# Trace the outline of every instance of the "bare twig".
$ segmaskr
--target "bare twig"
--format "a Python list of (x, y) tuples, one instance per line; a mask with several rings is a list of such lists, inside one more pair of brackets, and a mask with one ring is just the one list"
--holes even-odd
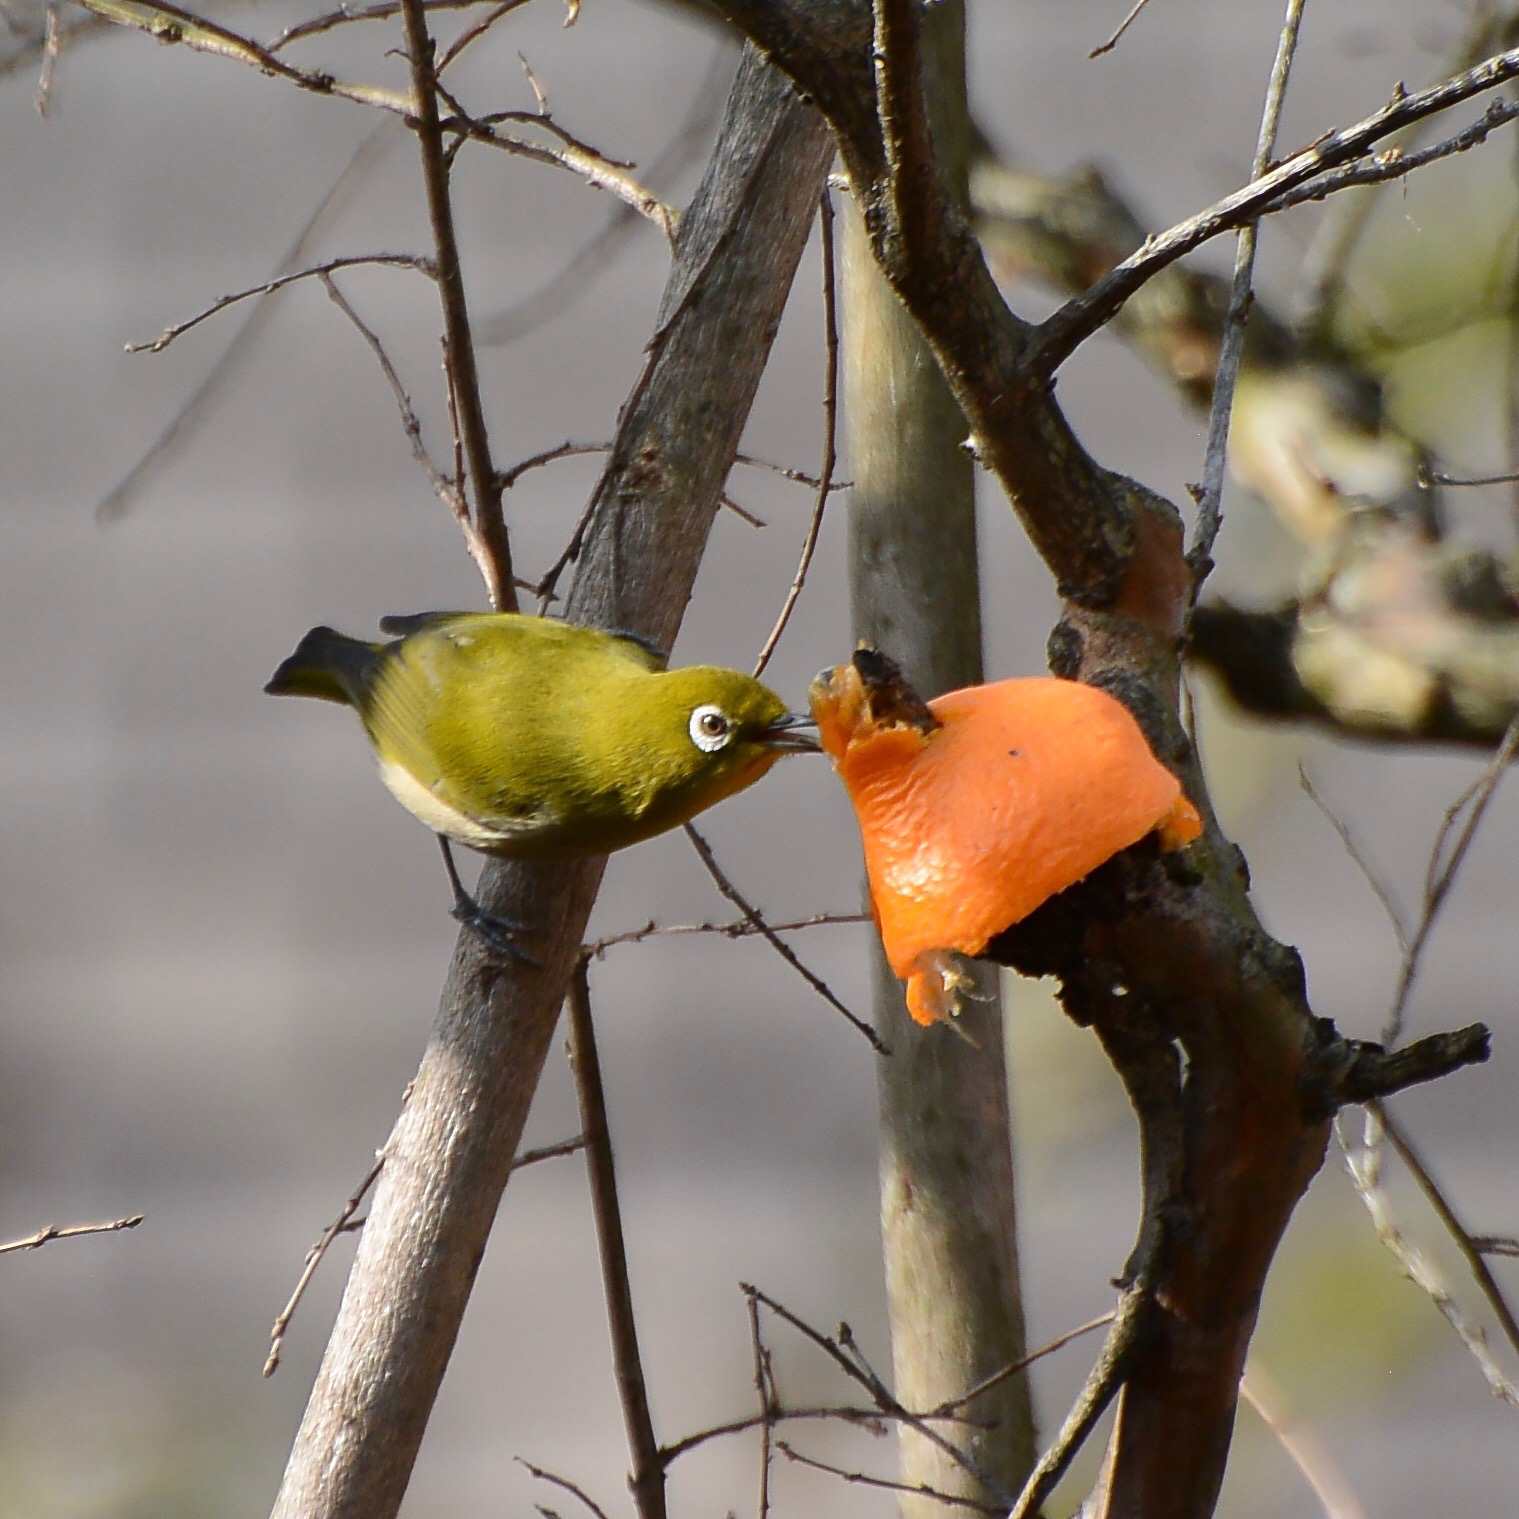
[(512, 1171), (516, 1171), (551, 1159), (562, 1158), (577, 1153), (586, 1147), (586, 1139), (583, 1134), (570, 1139), (531, 1149), (521, 1152), (513, 1162)]
[(144, 1221), (144, 1215), (133, 1215), (102, 1222), (64, 1226), (48, 1225), (29, 1235), (0, 1244), (0, 1254), (34, 1250), (55, 1240), (122, 1231), (134, 1229)]
[(1519, 1353), (1519, 1321), (1483, 1257), (1481, 1242), (1466, 1229), (1410, 1139), (1395, 1122), (1384, 1106), (1379, 1105), (1379, 1115), (1387, 1139), (1409, 1170), (1425, 1197), (1455, 1242), (1513, 1349)]
[(567, 996), (570, 1054), (580, 1110), (616, 1377), (633, 1466), (629, 1482), (640, 1519), (663, 1519), (666, 1512), (664, 1462), (653, 1429), (636, 1328), (604, 1092), (592, 1018), (586, 957), (576, 961)]
[(798, 566), (779, 615), (758, 656), (753, 672), (756, 678), (763, 673), (789, 621), (799, 597), (817, 545), (823, 514), (829, 499), (837, 455), (837, 393), (839, 350), (835, 264), (834, 213), (826, 187), (820, 200), (820, 241), (822, 257), (825, 357), (823, 400), (824, 442), (815, 503)]
[(181, 43), (195, 50), (229, 58), (281, 78), (299, 88), (322, 95), (339, 97), (409, 117), (414, 105), (408, 95), (376, 86), (340, 80), (329, 73), (296, 68), (256, 41), (221, 24), (163, 0), (77, 0), (85, 8), (107, 20), (146, 33), (163, 43)]
[(767, 925), (774, 933), (790, 932), (812, 927), (863, 924), (872, 921), (868, 913), (822, 913), (805, 918), (763, 925), (748, 917), (724, 923), (707, 922), (694, 924), (659, 925), (651, 921), (640, 928), (609, 936), (585, 945), (583, 952), (598, 959), (610, 948), (642, 942), (652, 937), (668, 935), (711, 934), (733, 939), (761, 934)]
[(873, 1435), (885, 1434), (892, 1417), (875, 1406), (829, 1405), (786, 1407), (777, 1399), (769, 1413), (747, 1415), (702, 1429), (662, 1447), (661, 1455), (667, 1467), (677, 1458), (709, 1441), (761, 1428), (768, 1422), (772, 1427), (785, 1422), (841, 1422), (862, 1428)]
[(1126, 1290), (1112, 1318), (1112, 1326), (1098, 1358), (1051, 1445), (1041, 1455), (1009, 1515), (1009, 1519), (1030, 1519), (1039, 1513), (1050, 1494), (1125, 1381), (1151, 1305), (1150, 1287), (1143, 1280)]
[(1473, 1323), (1449, 1290), (1432, 1261), (1406, 1237), (1395, 1218), (1382, 1182), (1383, 1126), (1381, 1106), (1371, 1102), (1365, 1108), (1365, 1125), (1360, 1147), (1354, 1150), (1339, 1123), (1336, 1129), (1351, 1179), (1372, 1217), (1378, 1237), (1393, 1254), (1406, 1274), (1434, 1303), (1478, 1365), (1494, 1394), (1512, 1406), (1519, 1407), (1519, 1390), (1497, 1364), (1480, 1327)]
[[(737, 453), (733, 463), (775, 473), (788, 480), (815, 490), (823, 484), (818, 476), (790, 467), (742, 453)], [(834, 480), (829, 487), (830, 492), (837, 492), (851, 488), (853, 482)]]
[(1399, 86), (1388, 104), (1349, 127), (1328, 133), (1229, 196), (1162, 233), (1149, 237), (1140, 249), (1042, 323), (1022, 355), (1020, 368), (1030, 375), (1049, 375), (1093, 332), (1103, 325), (1136, 290), (1158, 271), (1214, 237), (1273, 211), (1281, 200), (1326, 173), (1362, 158), (1378, 143), (1431, 116), (1519, 77), (1519, 49), (1510, 49), (1427, 88), (1407, 93)]
[(1364, 854), (1349, 828), (1316, 789), (1301, 761), (1298, 767), (1300, 786), (1337, 834), (1350, 858), (1380, 903), (1392, 928), (1400, 950), (1406, 954), (1409, 946), (1408, 934), (1399, 908), (1388, 885), (1383, 881)]
[(958, 1398), (945, 1402), (927, 1413), (925, 1417), (951, 1416), (1010, 1377), (1022, 1372), (1038, 1361), (1091, 1332), (1111, 1324), (1116, 1317), (1116, 1310), (1111, 1310), (1055, 1337), (1022, 1358), (1005, 1366), (976, 1384)]
[(485, 16), (462, 30), (438, 60), (437, 71), (439, 76), (472, 44), (489, 33), (500, 20), (524, 4), (528, 0), (499, 0)]
[(260, 284), (219, 298), (190, 318), (170, 326), (152, 340), (125, 345), (128, 353), (160, 353), (179, 337), (231, 306), (252, 298), (264, 297), (302, 280), (326, 277), (342, 269), (367, 266), (412, 269), (436, 280), (439, 276), (434, 260), (419, 255), (382, 253), (338, 257), (292, 271), (279, 274)]
[(39, 117), (46, 117), (49, 108), (56, 65), (61, 45), (61, 29), (58, 5), (49, 0), (45, 17), (45, 34), (40, 72), (34, 99), (34, 107)]
[(1406, 1007), (1419, 969), (1423, 951), (1482, 821), (1494, 793), (1519, 749), (1519, 716), (1514, 717), (1496, 751), (1475, 781), (1445, 811), (1427, 866), (1421, 915), (1405, 952), (1392, 1004), (1381, 1037), (1383, 1046), (1393, 1046), (1401, 1035)]
[(463, 512), (463, 505), (451, 480), (437, 466), (426, 449), (420, 423), (407, 392), (378, 335), (362, 319), (326, 270), (320, 272), (321, 281), (329, 297), (351, 322), (375, 357), (392, 392), (414, 457), (427, 475), (436, 493), (458, 513)]
[(794, 1328), (826, 1354), (843, 1373), (865, 1389), (876, 1402), (881, 1413), (912, 1429), (943, 1452), (953, 1464), (972, 1476), (997, 1498), (1004, 1512), (1009, 1504), (996, 1491), (996, 1485), (971, 1457), (933, 1427), (930, 1416), (917, 1415), (903, 1406), (889, 1388), (869, 1367), (862, 1356), (851, 1357), (845, 1350), (842, 1342), (849, 1337), (847, 1326), (843, 1326), (838, 1340), (823, 1334), (776, 1300), (751, 1284), (741, 1283), (741, 1290)]
[(1112, 51), (1145, 7), (1149, 4), (1149, 0), (1135, 0), (1134, 4), (1107, 40), (1090, 51), (1088, 57), (1093, 60)]
[(761, 1406), (759, 1421), (761, 1432), (760, 1467), (757, 1519), (768, 1519), (770, 1503), (770, 1478), (777, 1397), (771, 1355), (764, 1343), (759, 1317), (759, 1305), (755, 1296), (746, 1294), (746, 1309), (749, 1326), (754, 1368), (754, 1379)]
[(1269, 209), (1273, 215), (1305, 203), (1320, 201), (1351, 188), (1382, 186), (1413, 173), (1429, 164), (1480, 146), (1494, 130), (1519, 116), (1519, 102), (1497, 99), (1489, 103), (1482, 117), (1466, 128), (1447, 139), (1421, 150), (1405, 152), (1395, 147), (1374, 155), (1370, 161), (1348, 164), (1284, 196)]
[(438, 104), (438, 80), (434, 65), (435, 43), (429, 32), (421, 0), (402, 0), (402, 14), (415, 98), (415, 115), (411, 123), (417, 136), (434, 245), (447, 348), (449, 388), (457, 408), (462, 446), (468, 470), (473, 527), (485, 552), (481, 566), (492, 605), (498, 610), (514, 610), (517, 604), (511, 556), (501, 509), (501, 487), (492, 459), (455, 230)]
[(562, 459), (593, 454), (604, 454), (610, 451), (611, 443), (578, 443), (567, 440), (561, 444), (527, 457), (499, 475), (500, 483), (503, 491), (513, 488), (524, 474)]
[[(582, 142), (552, 120), (535, 112), (503, 111), (476, 117), (466, 112), (446, 91), (444, 95), (454, 114), (439, 121), (443, 131), (455, 139), (454, 147), (445, 154), (445, 161), (467, 139), (570, 172), (588, 184), (608, 192), (659, 227), (669, 241), (673, 241), (678, 218), (673, 208), (647, 188), (632, 172), (628, 164), (613, 160)], [(500, 131), (497, 122), (530, 122), (557, 138), (562, 146), (554, 147)]]
[[(400, 0), (382, 0), (371, 5), (346, 7), (292, 24), (267, 45), (270, 53), (277, 53), (293, 43), (346, 25), (394, 19), (401, 11)], [(423, 0), (427, 12), (470, 9), (488, 0)], [(517, 9), (530, 0), (500, 0), (506, 9)]]
[[(124, 514), (156, 467), (166, 460), (181, 436), (211, 402), (261, 330), (271, 306), (268, 298), (260, 298), (226, 345), (219, 357), (146, 452), (96, 507), (96, 521), (108, 522)], [(396, 118), (386, 118), (369, 133), (313, 211), (276, 266), (277, 272), (287, 272), (303, 261), (319, 233), (330, 221), (388, 144)]]
[[(1249, 221), (1239, 229), (1230, 298), (1222, 326), (1221, 345), (1214, 381), (1202, 484), (1193, 543), (1188, 556), (1193, 575), (1193, 600), (1212, 567), (1212, 550), (1221, 525), (1221, 505), (1230, 424), (1237, 378), (1243, 353), (1245, 329), (1253, 294), (1253, 272), (1258, 236), (1258, 224)], [(1270, 76), (1251, 173), (1252, 179), (1260, 179), (1272, 160), (1285, 92), (1296, 49), (1305, 0), (1289, 0)]]
[(1302, 1475), (1322, 1505), (1326, 1519), (1366, 1519), (1366, 1512), (1347, 1480), (1315, 1433), (1292, 1407), (1279, 1385), (1252, 1361), (1247, 1367), (1240, 1381), (1240, 1395), (1255, 1411)]
[[(604, 1510), (580, 1487), (570, 1480), (538, 1466), (519, 1456), (514, 1458), (535, 1478), (559, 1487), (574, 1496), (598, 1519), (609, 1519)], [(540, 1506), (540, 1512), (549, 1513)]]
[(840, 1467), (803, 1454), (783, 1440), (776, 1440), (776, 1447), (792, 1462), (839, 1478), (846, 1482), (895, 1492), (916, 1494), (938, 1501), (949, 1507), (967, 1508), (982, 1513), (997, 1515), (1005, 1512), (1004, 1506), (983, 1503), (978, 1500), (939, 1491), (925, 1484), (906, 1483)]
[[(538, 289), (482, 324), (477, 334), (483, 343), (503, 344), (524, 336), (564, 310), (612, 260), (628, 235), (637, 227), (641, 213), (625, 203), (612, 210), (602, 228)], [(732, 46), (725, 36), (716, 47), (702, 83), (675, 135), (648, 168), (643, 180), (650, 193), (660, 193), (691, 160), (698, 145), (710, 136), (732, 76)]]
[(1474, 477), (1456, 477), (1427, 467), (1420, 470), (1420, 485), (1431, 484), (1452, 487), (1478, 487), (1519, 482), (1519, 472), (1507, 472), (1493, 475)]
[[(278, 1369), (284, 1340), (299, 1304), (324, 1256), (340, 1233), (357, 1231), (364, 1222), (353, 1218), (358, 1206), (377, 1178), (385, 1162), (382, 1154), (307, 1255), (302, 1272), (289, 1300), (272, 1327), (270, 1349), (262, 1374), (268, 1378)], [(513, 1172), (551, 1159), (565, 1157), (586, 1148), (584, 1135), (522, 1152), (513, 1163)]]
[(878, 1054), (889, 1055), (890, 1051), (874, 1030), (843, 1004), (822, 979), (810, 970), (770, 926), (756, 908), (746, 900), (722, 870), (707, 842), (689, 821), (683, 826), (705, 868), (722, 894), (737, 907), (754, 928), (797, 973), (827, 1002), (864, 1036)]
[(279, 1367), (284, 1339), (302, 1298), (328, 1250), (340, 1234), (361, 1227), (361, 1222), (353, 1222), (353, 1216), (378, 1177), (385, 1163), (384, 1151), (378, 1153), (372, 1166), (316, 1242), (307, 1253), (302, 1271), (289, 1299), (272, 1326), (270, 1347), (262, 1373), (265, 1378), (272, 1376)]

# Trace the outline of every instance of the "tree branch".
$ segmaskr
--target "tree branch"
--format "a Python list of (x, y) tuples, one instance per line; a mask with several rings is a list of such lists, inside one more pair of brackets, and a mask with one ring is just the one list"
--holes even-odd
[[(398, 1123), (327, 1351), (273, 1511), (279, 1519), (391, 1519), (399, 1507), (505, 1185), (604, 866), (596, 860), (534, 867), (490, 861), (476, 893), (488, 912), (529, 922), (537, 964), (494, 965), (470, 933), (460, 938), (426, 1054)], [(668, 646), (679, 623), (747, 411), (786, 295), (821, 192), (830, 146), (817, 117), (751, 55), (741, 67), (720, 140), (694, 204), (682, 220), (680, 258), (672, 274), (660, 339), (624, 413), (612, 459), (600, 483), (569, 611), (576, 620), (637, 631)]]
[(409, 119), (418, 139), (426, 198), (435, 247), (436, 275), (444, 317), (446, 370), (457, 413), (473, 508), (472, 537), (482, 548), (479, 557), (492, 607), (503, 611), (516, 610), (517, 602), (511, 556), (501, 509), (502, 491), (491, 453), (453, 217), (448, 167), (438, 106), (438, 82), (434, 67), (435, 44), (428, 30), (423, 0), (401, 0), (405, 39), (412, 75), (416, 113)]
[(582, 954), (572, 974), (567, 1002), (570, 1060), (575, 1077), (613, 1353), (614, 1370), (633, 1462), (629, 1482), (639, 1519), (662, 1519), (665, 1514), (665, 1461), (653, 1427), (638, 1340), (605, 1099), (591, 1007), (587, 958)]

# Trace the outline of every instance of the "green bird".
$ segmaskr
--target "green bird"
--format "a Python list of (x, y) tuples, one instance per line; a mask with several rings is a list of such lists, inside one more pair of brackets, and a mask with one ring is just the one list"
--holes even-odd
[(391, 794), (438, 835), (455, 898), (454, 915), (505, 954), (523, 955), (510, 936), (521, 928), (486, 914), (462, 888), (447, 841), (451, 839), (490, 855), (518, 858), (565, 858), (609, 853), (677, 826), (757, 780), (786, 752), (818, 750), (815, 740), (797, 729), (813, 724), (760, 682), (736, 670), (705, 665), (669, 670), (664, 655), (637, 637), (523, 614), (449, 612), (381, 619), (388, 643), (354, 639), (325, 626), (310, 630), (264, 688), (270, 694), (304, 696), (346, 704), (358, 713)]

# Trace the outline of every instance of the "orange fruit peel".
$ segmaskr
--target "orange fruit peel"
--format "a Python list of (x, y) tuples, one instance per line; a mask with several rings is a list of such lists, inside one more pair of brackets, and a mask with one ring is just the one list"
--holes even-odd
[(861, 649), (852, 662), (821, 673), (809, 697), (822, 744), (846, 787), (860, 826), (873, 908), (889, 964), (906, 983), (907, 1008), (920, 1025), (938, 1022), (954, 1013), (967, 981), (954, 956), (978, 954), (992, 938), (1153, 830), (1167, 849), (1185, 846), (1201, 833), (1201, 820), (1172, 774), (1156, 759), (1128, 708), (1099, 688), (1053, 678), (1016, 679), (954, 691), (925, 704), (912, 693), (892, 664), (873, 650)]

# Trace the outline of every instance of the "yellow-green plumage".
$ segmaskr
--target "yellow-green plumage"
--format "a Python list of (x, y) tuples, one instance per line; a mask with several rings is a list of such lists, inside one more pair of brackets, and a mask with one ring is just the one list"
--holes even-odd
[(381, 629), (401, 635), (388, 643), (368, 643), (322, 627), (311, 630), (265, 690), (347, 703), (356, 709), (375, 750), (383, 777), (397, 799), (436, 832), (487, 853), (520, 857), (560, 857), (610, 852), (676, 826), (756, 780), (786, 751), (816, 747), (792, 730), (800, 721), (770, 689), (741, 672), (706, 665), (667, 671), (659, 655), (633, 638), (525, 615), (449, 613), (383, 620)]

